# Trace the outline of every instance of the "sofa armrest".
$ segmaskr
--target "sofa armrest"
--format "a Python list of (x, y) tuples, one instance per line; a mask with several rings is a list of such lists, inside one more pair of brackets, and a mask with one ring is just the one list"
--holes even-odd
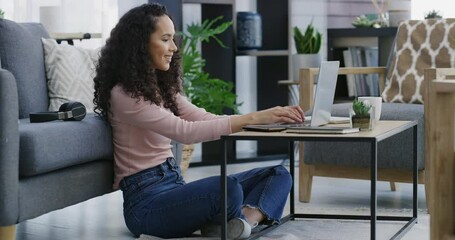
[[(300, 105), (305, 112), (311, 109), (314, 92), (314, 78), (319, 72), (319, 68), (302, 68), (299, 73), (300, 89)], [(379, 89), (381, 93), (384, 90), (385, 80), (386, 69), (385, 67), (344, 67), (339, 69), (338, 75), (361, 74), (378, 74), (379, 78)]]
[(15, 78), (8, 70), (0, 69), (0, 147), (0, 226), (9, 225), (16, 222), (18, 215), (18, 198), (19, 164), (19, 108), (17, 88)]

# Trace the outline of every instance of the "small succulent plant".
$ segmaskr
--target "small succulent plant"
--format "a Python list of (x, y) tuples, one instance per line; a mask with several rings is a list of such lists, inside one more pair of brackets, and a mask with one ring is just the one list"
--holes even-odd
[(319, 53), (320, 49), (321, 49), (322, 39), (322, 34), (316, 29), (314, 27), (312, 23), (310, 23), (305, 30), (304, 34), (302, 34), (302, 33), (298, 27), (294, 27), (293, 29), (295, 46), (298, 54), (314, 54)]
[(354, 112), (356, 118), (368, 118), (370, 115), (369, 111), (370, 113), (371, 106), (361, 101), (358, 101), (356, 98), (353, 102), (353, 104), (352, 108)]
[(374, 22), (372, 21), (364, 15), (359, 15), (361, 16), (356, 17), (352, 23), (353, 26), (358, 28), (365, 27), (370, 28), (368, 27), (373, 27)]
[(432, 10), (426, 13), (424, 18), (427, 19), (439, 19), (443, 18), (441, 14), (437, 11), (436, 10)]

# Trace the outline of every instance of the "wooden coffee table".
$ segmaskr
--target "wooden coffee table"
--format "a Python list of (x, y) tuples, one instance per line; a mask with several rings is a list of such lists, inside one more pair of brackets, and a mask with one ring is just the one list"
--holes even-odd
[[(257, 233), (253, 234), (249, 239), (254, 239), (263, 235), (288, 221), (298, 218), (327, 219), (371, 220), (370, 239), (376, 239), (376, 224), (377, 220), (397, 221), (405, 221), (405, 225), (390, 239), (400, 239), (417, 221), (417, 179), (418, 175), (417, 166), (417, 121), (379, 121), (372, 131), (363, 131), (358, 133), (346, 134), (297, 134), (282, 132), (259, 132), (245, 131), (223, 136), (220, 138), (224, 141), (223, 148), (224, 157), (221, 163), (221, 197), (222, 215), (224, 219), (222, 226), (222, 239), (227, 239), (226, 224), (227, 224), (226, 205), (226, 198), (227, 194), (226, 187), (226, 168), (228, 159), (227, 148), (227, 142), (241, 140), (257, 140), (270, 139), (278, 141), (289, 141), (289, 149), (290, 172), (293, 182), (290, 194), (290, 213), (281, 219), (281, 224), (270, 226)], [(365, 142), (370, 144), (371, 176), (371, 186), (370, 215), (343, 215), (295, 213), (294, 184), (294, 177), (295, 173), (294, 164), (294, 141), (316, 141)], [(377, 181), (377, 151), (378, 143), (392, 136), (400, 133), (413, 127), (413, 201), (413, 211), (412, 216), (377, 216), (377, 191), (376, 187)]]

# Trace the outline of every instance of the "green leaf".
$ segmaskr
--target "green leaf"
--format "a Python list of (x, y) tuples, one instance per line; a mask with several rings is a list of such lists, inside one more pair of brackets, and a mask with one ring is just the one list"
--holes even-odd
[(208, 42), (213, 39), (220, 47), (227, 48), (217, 36), (225, 31), (232, 25), (231, 21), (225, 22), (215, 26), (223, 17), (221, 16), (211, 20), (208, 19), (199, 24), (195, 23), (187, 25), (187, 33), (182, 33), (182, 48), (183, 74), (183, 88), (185, 94), (191, 102), (197, 106), (205, 109), (209, 112), (216, 114), (224, 114), (224, 109), (230, 109), (235, 113), (239, 113), (238, 107), (243, 103), (236, 103), (237, 97), (233, 91), (234, 87), (232, 83), (224, 81), (220, 79), (212, 78), (208, 73), (204, 72), (205, 62), (198, 48), (199, 43), (204, 42)]
[(314, 28), (314, 27), (311, 22), (307, 27), (303, 36), (302, 33), (298, 27), (294, 27), (293, 29), (294, 35), (294, 40), (297, 53), (302, 54), (312, 54), (317, 53), (320, 51), (322, 43), (322, 34)]

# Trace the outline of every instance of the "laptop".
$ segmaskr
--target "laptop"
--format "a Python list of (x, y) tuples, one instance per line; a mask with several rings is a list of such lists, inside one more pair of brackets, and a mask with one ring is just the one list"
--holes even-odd
[(287, 129), (292, 130), (301, 128), (307, 130), (313, 128), (317, 128), (326, 124), (335, 122), (340, 123), (349, 123), (349, 118), (335, 117), (331, 117), (331, 112), (334, 99), (339, 66), (339, 61), (322, 61), (320, 66), (313, 104), (312, 115), (309, 121), (306, 119), (304, 123), (300, 124), (278, 124), (256, 125), (248, 125), (244, 127), (245, 130), (264, 131), (282, 131)]

